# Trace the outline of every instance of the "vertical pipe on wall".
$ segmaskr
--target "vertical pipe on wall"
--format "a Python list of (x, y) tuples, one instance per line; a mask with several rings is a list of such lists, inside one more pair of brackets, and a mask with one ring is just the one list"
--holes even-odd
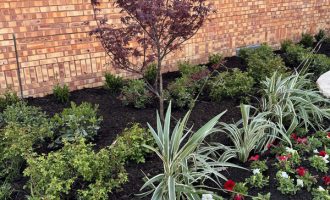
[(17, 72), (19, 84), (20, 96), (22, 100), (24, 98), (23, 93), (22, 83), (21, 79), (20, 70), (20, 66), (18, 52), (17, 47), (17, 43), (15, 34), (13, 33), (14, 46), (15, 50), (16, 58), (17, 68)]

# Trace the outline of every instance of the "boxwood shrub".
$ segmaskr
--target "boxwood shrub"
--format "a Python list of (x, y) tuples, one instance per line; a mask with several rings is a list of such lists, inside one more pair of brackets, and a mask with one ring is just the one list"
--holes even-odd
[(234, 70), (229, 72), (230, 71), (223, 72), (216, 76), (212, 78), (210, 82), (209, 81), (210, 96), (213, 101), (218, 101), (218, 102), (224, 99), (225, 98), (242, 98), (247, 96), (248, 95), (253, 93), (253, 91), (254, 79), (246, 72), (241, 72), (239, 69), (235, 68)]

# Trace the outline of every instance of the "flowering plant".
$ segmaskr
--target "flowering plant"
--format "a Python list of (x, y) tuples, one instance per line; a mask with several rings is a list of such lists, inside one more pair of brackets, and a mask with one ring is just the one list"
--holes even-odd
[(297, 186), (302, 187), (308, 188), (306, 189), (309, 191), (310, 191), (312, 187), (317, 181), (317, 179), (308, 172), (308, 170), (303, 167), (300, 167), (296, 169), (297, 175)]
[(263, 176), (263, 175), (260, 171), (260, 169), (254, 169), (253, 171), (253, 175), (245, 180), (248, 183), (253, 187), (263, 188), (265, 186), (269, 183), (269, 177), (267, 177)]
[(257, 161), (253, 161), (250, 165), (250, 168), (253, 170), (258, 169), (261, 173), (266, 171), (267, 169), (268, 171), (268, 165), (267, 167), (266, 161), (265, 161), (255, 160)]
[(279, 169), (287, 172), (294, 173), (293, 166), (293, 162), (289, 161), (289, 159), (291, 156), (291, 154), (287, 154), (289, 155), (284, 155), (278, 156), (276, 157), (279, 162), (274, 165)]
[(310, 163), (312, 167), (313, 167), (318, 171), (320, 171), (325, 173), (330, 169), (327, 166), (327, 165), (329, 162), (327, 159), (330, 157), (323, 151), (322, 151), (318, 154), (320, 155), (315, 155), (309, 158)]
[(313, 200), (326, 200), (330, 199), (329, 191), (324, 189), (324, 188), (320, 186), (317, 188), (312, 190)]
[(227, 180), (224, 185), (224, 189), (229, 191), (233, 191), (234, 186), (235, 188), (236, 183), (232, 180)]
[(329, 186), (330, 184), (330, 176), (324, 176), (322, 179), (325, 185)]
[(279, 186), (276, 188), (283, 194), (296, 194), (297, 190), (298, 192), (298, 188), (294, 183), (294, 179), (290, 178), (288, 174), (286, 172), (282, 171), (278, 171), (276, 175), (276, 178), (278, 182)]
[(252, 200), (270, 200), (271, 194), (269, 193), (265, 195), (258, 193), (258, 196), (252, 198)]

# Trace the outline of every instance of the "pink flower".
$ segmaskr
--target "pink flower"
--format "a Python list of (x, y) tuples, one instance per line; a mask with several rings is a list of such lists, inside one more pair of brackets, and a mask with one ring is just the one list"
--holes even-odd
[(330, 139), (330, 132), (327, 133), (327, 138)]
[(303, 167), (300, 167), (296, 169), (297, 174), (300, 176), (304, 176), (307, 170)]
[(298, 137), (296, 141), (298, 144), (307, 144), (307, 138), (305, 137), (306, 138), (302, 138)]
[(259, 155), (254, 155), (256, 156), (251, 156), (249, 159), (249, 161), (255, 161), (259, 160), (260, 155), (259, 157)]
[(319, 154), (319, 156), (325, 157), (327, 155), (325, 151), (320, 151)]
[(291, 136), (291, 140), (292, 138), (295, 142), (298, 138), (298, 137), (296, 133), (292, 133)]
[(325, 185), (328, 185), (326, 186), (330, 185), (330, 176), (324, 176), (322, 179)]
[(233, 180), (227, 180), (225, 184), (224, 183), (224, 188), (229, 191), (232, 191), (234, 187), (236, 184)]
[(233, 199), (236, 200), (243, 200), (244, 198), (245, 197), (239, 194), (238, 194), (236, 195), (235, 195)]
[(280, 161), (287, 161), (289, 158), (289, 156), (283, 155), (281, 156), (277, 156), (277, 159)]

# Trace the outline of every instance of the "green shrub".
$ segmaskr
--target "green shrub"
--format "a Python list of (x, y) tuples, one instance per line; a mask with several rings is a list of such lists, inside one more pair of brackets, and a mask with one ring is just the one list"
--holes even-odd
[(72, 102), (70, 108), (64, 109), (62, 113), (54, 115), (52, 121), (54, 128), (55, 136), (57, 137), (56, 142), (58, 144), (62, 143), (62, 139), (65, 139), (69, 141), (73, 141), (78, 136), (83, 137), (91, 141), (96, 134), (97, 136), (97, 131), (99, 130), (102, 119), (101, 117), (97, 116), (98, 106), (93, 106), (89, 103), (85, 102), (78, 106)]
[(242, 48), (239, 52), (239, 56), (247, 63), (248, 63), (248, 59), (251, 55), (256, 54), (262, 59), (265, 60), (269, 57), (273, 57), (274, 56), (273, 49), (269, 46), (267, 44), (263, 44), (259, 47), (255, 48)]
[(218, 53), (214, 54), (211, 54), (208, 59), (209, 64), (214, 68), (218, 68), (221, 63), (223, 60), (224, 59), (222, 55)]
[(105, 76), (105, 81), (104, 85), (107, 90), (108, 90), (112, 93), (116, 93), (120, 92), (123, 87), (124, 83), (124, 82), (123, 78), (122, 78), (118, 76), (113, 75), (109, 73), (106, 73)]
[(16, 93), (11, 92), (7, 91), (3, 96), (4, 97), (0, 97), (0, 112), (4, 110), (7, 106), (14, 104), (20, 101), (20, 100), (17, 95)]
[(47, 117), (45, 113), (40, 110), (42, 109), (32, 106), (28, 106), (26, 102), (21, 101), (7, 107), (2, 114), (5, 124), (13, 124), (17, 125), (21, 127), (32, 127), (37, 129), (38, 127), (48, 123), (48, 121)]
[(312, 58), (312, 62), (311, 63), (308, 71), (313, 74), (314, 79), (316, 80), (324, 73), (325, 73), (330, 70), (330, 58), (327, 56), (323, 54), (314, 54)]
[(258, 84), (267, 77), (270, 76), (276, 71), (283, 73), (287, 70), (284, 63), (280, 57), (274, 54), (273, 49), (269, 46), (265, 44), (264, 44), (259, 47), (260, 48), (252, 49), (242, 49), (240, 53), (242, 57), (246, 62), (248, 66), (248, 70), (249, 74), (253, 77), (257, 84)]
[(297, 67), (304, 61), (312, 56), (312, 53), (310, 49), (306, 49), (301, 45), (289, 45), (288, 47), (287, 45), (284, 55), (283, 54), (284, 58), (286, 64), (292, 67)]
[(148, 148), (144, 147), (144, 145), (148, 145), (154, 147), (155, 145), (153, 138), (150, 132), (146, 129), (141, 127), (141, 125), (137, 123), (134, 123), (130, 128), (126, 128), (123, 132), (123, 133), (117, 136), (117, 138), (114, 143), (113, 150), (112, 152), (118, 157), (124, 157), (126, 161), (127, 159), (132, 160), (138, 163), (142, 163), (146, 162), (144, 157), (145, 155), (151, 152)]
[(136, 108), (145, 108), (147, 104), (149, 104), (151, 102), (152, 98), (152, 96), (148, 89), (147, 89), (144, 81), (142, 80), (130, 80), (127, 85), (123, 87), (121, 95), (121, 99), (124, 105), (132, 105)]
[(193, 81), (187, 77), (180, 77), (182, 78), (178, 78), (173, 82), (169, 84), (168, 89), (170, 99), (173, 103), (173, 105), (180, 108), (189, 107), (191, 106), (194, 100), (196, 93), (196, 89)]
[(0, 131), (0, 154), (2, 155), (0, 158), (0, 178), (10, 181), (19, 175), (23, 163), (24, 163), (26, 156), (32, 153), (36, 149), (40, 148), (44, 142), (46, 138), (51, 138), (52, 136), (51, 126), (45, 114), (41, 112), (39, 108), (28, 106), (23, 101), (18, 103), (7, 107), (8, 108), (4, 111), (3, 115), (6, 126)]
[(143, 76), (146, 81), (151, 84), (154, 84), (156, 80), (157, 74), (157, 64), (155, 63), (151, 63), (153, 64), (148, 65), (145, 71), (144, 70), (144, 74)]
[(210, 96), (213, 101), (220, 101), (224, 98), (230, 97), (233, 98), (237, 98), (246, 97), (247, 95), (252, 93), (253, 89), (254, 81), (252, 77), (250, 77), (248, 73), (244, 72), (242, 72), (238, 69), (235, 69), (231, 72), (223, 72), (216, 76), (211, 80), (209, 84), (210, 90)]
[(6, 183), (1, 184), (0, 182), (1, 186), (0, 184), (0, 199), (3, 200), (7, 200), (11, 199), (11, 195), (13, 191), (13, 189), (10, 184)]
[(286, 52), (287, 48), (292, 45), (294, 45), (293, 41), (289, 39), (282, 41), (281, 44), (281, 51)]
[(61, 103), (67, 103), (69, 100), (69, 95), (70, 95), (68, 86), (64, 84), (62, 88), (59, 84), (58, 84), (54, 86), (53, 91), (54, 96), (57, 101)]
[(179, 65), (178, 67), (180, 72), (183, 77), (189, 77), (204, 70), (205, 68), (205, 67), (197, 65), (193, 65), (188, 62), (179, 62), (178, 65)]
[(319, 31), (314, 37), (317, 42), (320, 42), (321, 40), (326, 38), (326, 34), (325, 30), (321, 29)]
[[(104, 200), (108, 199), (108, 194), (115, 188), (120, 187), (123, 183), (127, 181), (127, 175), (124, 166), (124, 162), (122, 158), (113, 156), (111, 149), (105, 148), (96, 153), (91, 144), (86, 144), (85, 139), (81, 139), (73, 143), (64, 142), (64, 147), (57, 151), (51, 152), (47, 155), (35, 156), (37, 155), (30, 156), (27, 161), (28, 165), (24, 171), (24, 175), (30, 178), (26, 186), (31, 190), (30, 199), (43, 199), (54, 200), (67, 199), (68, 195), (72, 192), (74, 184), (77, 192), (78, 199), (84, 199), (88, 200), (93, 199)], [(78, 180), (81, 184), (75, 184)]]
[(314, 43), (314, 39), (313, 35), (306, 33), (308, 34), (304, 33), (302, 34), (302, 38), (299, 43), (305, 47), (305, 48), (312, 47), (313, 47)]

